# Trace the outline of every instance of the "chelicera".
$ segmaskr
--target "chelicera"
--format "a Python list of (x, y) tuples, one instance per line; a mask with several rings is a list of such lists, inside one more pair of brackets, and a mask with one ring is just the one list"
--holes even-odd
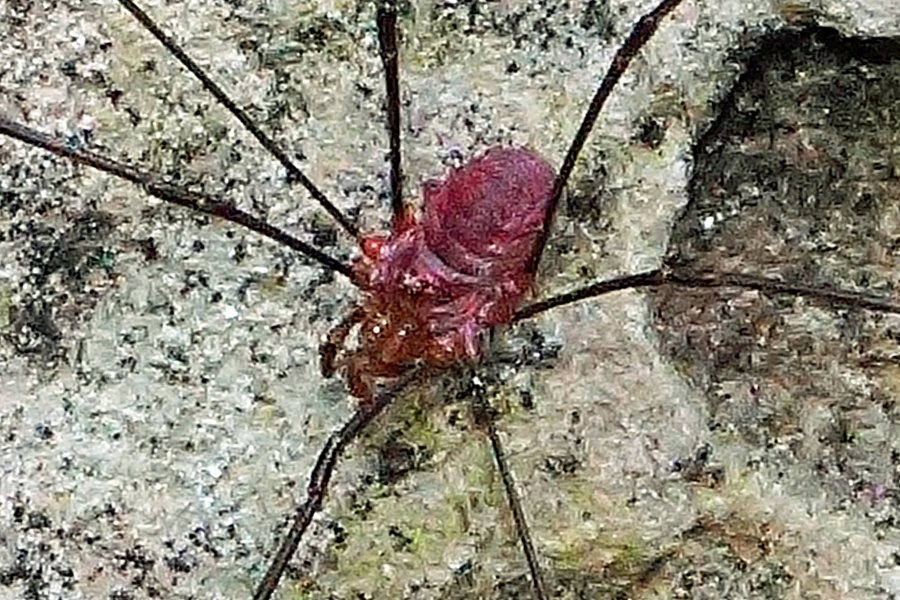
[[(359, 236), (361, 255), (351, 266), (228, 204), (175, 186), (158, 177), (57, 140), (0, 116), (0, 129), (5, 134), (133, 181), (155, 196), (190, 209), (224, 218), (294, 248), (355, 282), (363, 292), (362, 303), (332, 331), (322, 349), (322, 367), (326, 374), (346, 368), (351, 392), (362, 399), (356, 415), (329, 439), (309, 480), (307, 501), (298, 508), (294, 524), (255, 595), (262, 599), (272, 594), (289, 560), (323, 501), (334, 469), (342, 453), (416, 374), (409, 368), (421, 365), (439, 368), (475, 359), (481, 355), (484, 335), (494, 326), (507, 324), (577, 300), (631, 287), (657, 287), (667, 284), (695, 287), (736, 287), (812, 297), (835, 304), (896, 312), (894, 304), (856, 294), (781, 282), (773, 278), (662, 268), (603, 282), (523, 307), (521, 303), (533, 284), (535, 270), (547, 240), (553, 215), (579, 152), (604, 101), (629, 62), (654, 31), (661, 19), (681, 2), (669, 0), (641, 20), (617, 54), (558, 173), (532, 148), (494, 146), (439, 180), (424, 185), (422, 215), (417, 215), (402, 203), (398, 122), (393, 7), (386, 3), (379, 9), (379, 25), (388, 81), (388, 107), (392, 165), (391, 182), (394, 217), (391, 233)], [(488, 433), (505, 484), (518, 533), (528, 561), (536, 598), (547, 598), (541, 570), (488, 407), (480, 407), (480, 425)], [(356, 235), (355, 227), (312, 188), (307, 188), (347, 230)], [(155, 34), (159, 30), (131, 1), (121, 1)], [(358, 325), (359, 347), (344, 352), (343, 343)], [(251, 129), (255, 128), (237, 107), (232, 110)], [(309, 181), (293, 167), (286, 167), (298, 181)], [(390, 379), (398, 380), (381, 392), (377, 386)], [(162, 35), (167, 46), (177, 55), (181, 51)], [(196, 74), (199, 70), (191, 61), (179, 56)], [(219, 89), (207, 81), (208, 89)]]

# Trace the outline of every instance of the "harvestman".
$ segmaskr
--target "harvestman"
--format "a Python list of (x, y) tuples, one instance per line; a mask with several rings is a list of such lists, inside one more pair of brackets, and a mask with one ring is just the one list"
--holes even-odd
[[(228, 220), (276, 241), (315, 260), (324, 267), (359, 282), (352, 268), (280, 229), (233, 206), (171, 184), (156, 175), (88, 151), (80, 149), (0, 115), (0, 133), (138, 184), (149, 194), (173, 204)], [(900, 313), (900, 307), (886, 300), (849, 291), (789, 283), (770, 278), (723, 272), (691, 272), (687, 267), (665, 267), (597, 283), (525, 306), (494, 325), (523, 320), (555, 307), (624, 289), (670, 285), (698, 288), (743, 288), (767, 293), (806, 296), (831, 305)], [(328, 439), (309, 478), (307, 499), (297, 510), (296, 515), (254, 597), (270, 598), (316, 512), (321, 508), (332, 474), (343, 452), (422, 370), (408, 365), (390, 386), (362, 400), (355, 415)], [(616, 54), (595, 95), (557, 173), (544, 208), (542, 222), (524, 266), (532, 279), (550, 234), (552, 219), (578, 156), (605, 101), (634, 56), (651, 37), (663, 18), (678, 6), (682, 0), (664, 0), (651, 12), (640, 19)], [(348, 234), (365, 244), (354, 223), (340, 212), (249, 117), (131, 0), (119, 1), (231, 112), (286, 169), (292, 180), (299, 182)], [(398, 68), (395, 7), (389, 2), (378, 5), (379, 40), (386, 81), (391, 174), (390, 185), (395, 230), (404, 218), (406, 207), (400, 192), (402, 186), (400, 140)], [(476, 399), (474, 413), (489, 439), (505, 489), (518, 536), (530, 573), (535, 598), (550, 598), (540, 564), (489, 407), (480, 399)], [(337, 343), (331, 339), (323, 347), (323, 361), (333, 363)], [(339, 338), (347, 334), (349, 327), (335, 336)]]

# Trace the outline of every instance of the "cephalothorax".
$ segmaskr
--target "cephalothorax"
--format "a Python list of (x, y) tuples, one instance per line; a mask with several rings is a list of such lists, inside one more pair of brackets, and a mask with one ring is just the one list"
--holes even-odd
[[(362, 239), (362, 256), (352, 265), (355, 278), (364, 293), (363, 302), (334, 330), (323, 348), (323, 372), (329, 376), (338, 365), (346, 365), (351, 390), (356, 396), (369, 397), (374, 377), (395, 377), (418, 361), (442, 368), (462, 359), (478, 357), (482, 336), (489, 328), (508, 322), (534, 280), (529, 264), (544, 225), (546, 207), (551, 198), (555, 172), (546, 160), (524, 147), (497, 147), (491, 148), (463, 166), (452, 170), (444, 180), (429, 180), (423, 184), (423, 207), (420, 217), (408, 210), (397, 220), (390, 236), (368, 236)], [(359, 348), (335, 362), (336, 349), (357, 322), (360, 326)]]

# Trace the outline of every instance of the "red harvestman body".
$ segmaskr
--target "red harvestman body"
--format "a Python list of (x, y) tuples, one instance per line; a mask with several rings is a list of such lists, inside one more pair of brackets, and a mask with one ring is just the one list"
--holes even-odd
[[(372, 290), (372, 301), (360, 316), (362, 337), (356, 350), (335, 353), (335, 367), (348, 369), (353, 391), (362, 396), (370, 394), (372, 382), (368, 377), (389, 379), (398, 375), (424, 350), (430, 364), (437, 366), (477, 355), (488, 327), (510, 321), (521, 299), (532, 283), (530, 253), (544, 245), (539, 235), (546, 218), (533, 218), (554, 194), (548, 181), (546, 163), (531, 150), (507, 147), (482, 154), (455, 173), (466, 180), (454, 186), (452, 173), (445, 187), (425, 187), (425, 210), (419, 218), (401, 214), (395, 219), (393, 232), (386, 238), (367, 237), (363, 242), (363, 255), (354, 266), (352, 276)], [(524, 164), (528, 190), (541, 190), (533, 198), (532, 209), (514, 215), (522, 218), (522, 227), (507, 230), (508, 238), (494, 232), (487, 234), (473, 226), (473, 238), (466, 244), (459, 243), (465, 234), (464, 223), (473, 223), (473, 216), (454, 212), (456, 192), (470, 189), (469, 178), (483, 166), (488, 169), (493, 160), (512, 163), (512, 171)], [(446, 325), (450, 320), (436, 317), (449, 304), (460, 321), (444, 333), (429, 329), (415, 345), (414, 352), (399, 345), (384, 357), (377, 350), (408, 335), (417, 335), (416, 328), (429, 327), (429, 316)], [(396, 300), (395, 291), (405, 285), (416, 294), (425, 289), (436, 301), (425, 304), (425, 318), (417, 312), (421, 307), (418, 303), (413, 307)], [(489, 244), (481, 244), (477, 234), (504, 241), (508, 262), (490, 263), (483, 269), (474, 266), (493, 251)], [(366, 338), (385, 315), (399, 315), (399, 319), (391, 319), (392, 328), (380, 329), (374, 337)], [(619, 284), (648, 285), (661, 281), (659, 273)], [(140, 552), (136, 550), (122, 562), (141, 563)], [(456, 232), (452, 239), (441, 238), (449, 230)], [(489, 231), (497, 222), (488, 220), (486, 227)], [(444, 207), (430, 214), (429, 206)], [(502, 203), (495, 209), (502, 211), (508, 204)], [(450, 221), (435, 225), (443, 216)], [(404, 277), (418, 272), (423, 277)], [(527, 308), (519, 316), (531, 314)], [(165, 193), (167, 189), (157, 188), (156, 192)]]
[[(389, 236), (369, 236), (362, 241), (363, 255), (354, 265), (354, 276), (369, 297), (351, 316), (361, 322), (362, 347), (346, 359), (350, 388), (358, 397), (370, 397), (374, 377), (398, 376), (422, 360), (434, 367), (449, 367), (460, 362), (476, 360), (482, 355), (487, 332), (491, 327), (510, 323), (515, 311), (534, 282), (528, 265), (542, 230), (546, 208), (553, 194), (554, 169), (541, 157), (524, 148), (495, 147), (450, 173), (445, 181), (425, 182), (422, 218), (402, 213)], [(334, 370), (329, 356), (323, 369), (328, 375)]]

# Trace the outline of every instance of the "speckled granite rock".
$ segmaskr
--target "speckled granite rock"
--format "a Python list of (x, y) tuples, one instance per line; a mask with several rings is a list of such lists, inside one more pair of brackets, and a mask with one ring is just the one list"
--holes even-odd
[[(247, 598), (325, 438), (353, 409), (341, 383), (319, 378), (316, 351), (319, 338), (352, 303), (355, 290), (288, 251), (235, 228), (161, 205), (132, 187), (2, 138), (0, 161), (0, 598)], [(628, 292), (560, 309), (515, 328), (499, 346), (533, 344), (534, 361), (489, 367), (478, 375), (496, 390), (504, 434), (547, 572), (562, 598), (886, 598), (900, 591), (897, 563), (896, 319), (842, 313), (745, 294), (684, 296), (671, 291), (650, 296)], [(882, 290), (893, 290), (900, 147), (896, 90), (900, 7), (879, 1), (797, 3), (687, 0), (636, 62), (611, 100), (578, 168), (546, 262), (542, 292), (567, 289), (586, 276), (600, 278), (657, 265), (665, 253)], [(0, 112), (235, 201), (347, 258), (351, 242), (285, 181), (279, 168), (114, 1), (0, 4)], [(486, 444), (458, 402), (473, 375), (457, 373), (402, 401), (341, 467), (330, 499), (282, 592), (285, 598), (517, 598), (527, 594), (527, 580)], [(652, 2), (411, 3), (401, 21), (407, 195), (415, 198), (417, 182), (494, 143), (527, 143), (558, 163), (616, 43)], [(368, 229), (386, 219), (386, 142), (372, 6), (343, 3), (263, 3), (151, 2), (146, 7), (299, 160), (309, 176)], [(894, 37), (872, 49), (872, 36)]]

